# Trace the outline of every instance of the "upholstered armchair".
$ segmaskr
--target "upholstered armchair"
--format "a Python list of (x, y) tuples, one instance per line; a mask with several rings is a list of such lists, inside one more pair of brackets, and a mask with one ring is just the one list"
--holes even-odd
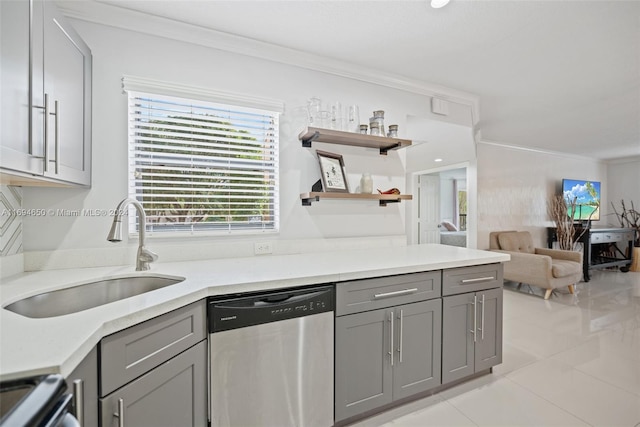
[(582, 252), (541, 248), (534, 248), (531, 233), (523, 231), (501, 231), (490, 233), (490, 250), (509, 254), (512, 259), (504, 264), (504, 279), (521, 283), (538, 286), (546, 290), (544, 297), (546, 301), (555, 289), (567, 286), (570, 293), (574, 294), (574, 285), (580, 281), (582, 276)]

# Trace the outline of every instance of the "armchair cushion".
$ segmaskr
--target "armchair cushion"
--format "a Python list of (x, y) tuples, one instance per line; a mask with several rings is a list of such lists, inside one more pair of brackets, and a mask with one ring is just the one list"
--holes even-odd
[(576, 262), (558, 259), (552, 259), (552, 274), (554, 278), (558, 278), (567, 277), (581, 272), (582, 266)]
[(531, 234), (528, 232), (509, 232), (505, 233), (498, 234), (498, 242), (501, 249), (506, 251), (515, 252), (528, 253), (533, 254), (535, 251)]

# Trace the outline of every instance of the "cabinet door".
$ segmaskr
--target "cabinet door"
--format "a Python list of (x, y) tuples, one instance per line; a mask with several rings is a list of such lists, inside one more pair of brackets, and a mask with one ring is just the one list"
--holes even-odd
[(391, 359), (392, 355), (391, 340), (392, 311), (387, 309), (381, 309), (373, 311), (359, 313), (336, 318), (335, 329), (335, 420), (339, 421), (386, 404), (392, 402), (392, 374)]
[(45, 166), (45, 176), (84, 185), (90, 185), (90, 140), (91, 88), (91, 54), (88, 47), (58, 11), (53, 1), (44, 1), (44, 93), (48, 95), (48, 106), (50, 113), (48, 119), (48, 134), (46, 144), (48, 152), (48, 162)]
[(442, 382), (445, 384), (467, 376), (474, 373), (474, 337), (473, 333), (474, 325), (474, 293), (466, 293), (443, 298), (443, 325), (442, 348)]
[(68, 390), (72, 392), (73, 396), (73, 405), (72, 412), (78, 420), (81, 427), (98, 427), (98, 370), (97, 347), (94, 347), (91, 351), (76, 368), (66, 379)]
[(400, 399), (432, 388), (441, 384), (441, 326), (442, 310), (440, 298), (423, 302), (396, 307), (392, 310), (396, 316), (395, 351), (395, 359), (393, 373), (393, 400)]
[(498, 364), (502, 363), (502, 323), (503, 291), (502, 287), (477, 293), (478, 308), (477, 313), (478, 318), (477, 323), (478, 330), (475, 346), (475, 371), (487, 369)]
[[(119, 425), (119, 417), (124, 417), (124, 426), (137, 427), (178, 426), (182, 427), (207, 425), (207, 394), (206, 341), (201, 342), (101, 400), (101, 426), (106, 427), (115, 427)], [(124, 410), (121, 414), (118, 408), (120, 399)]]
[[(30, 109), (30, 41), (31, 1), (0, 1), (0, 48), (1, 52), (0, 99), (0, 167), (12, 171), (41, 175), (43, 170), (42, 152), (31, 146), (29, 137), (30, 113), (40, 117), (40, 124), (43, 119), (42, 113), (34, 112)], [(33, 11), (33, 19), (37, 20), (40, 15), (37, 9)]]

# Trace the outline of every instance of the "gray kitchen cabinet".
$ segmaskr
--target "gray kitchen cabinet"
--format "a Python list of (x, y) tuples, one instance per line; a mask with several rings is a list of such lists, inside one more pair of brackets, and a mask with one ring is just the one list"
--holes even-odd
[(396, 318), (396, 325), (395, 359), (393, 367), (393, 398), (396, 400), (431, 389), (441, 384), (441, 336), (442, 326), (441, 322), (442, 314), (441, 300), (437, 299), (396, 307), (393, 311)]
[(335, 420), (338, 421), (384, 405), (392, 401), (392, 369), (388, 352), (390, 347), (390, 312), (387, 308), (335, 318)]
[(206, 362), (207, 350), (206, 341), (203, 341), (171, 359), (144, 375), (100, 400), (102, 427), (116, 427), (129, 426), (133, 427), (192, 426), (207, 427), (207, 369)]
[(435, 299), (426, 301), (342, 316), (336, 318), (335, 420), (339, 421), (379, 407), (405, 397), (431, 389), (441, 384), (441, 299)]
[(20, 1), (2, 2), (2, 135), (0, 165), (3, 182), (21, 185), (91, 185), (91, 53), (89, 48), (59, 12), (53, 1), (47, 0)]
[(208, 421), (207, 399), (208, 393), (207, 384), (206, 308), (205, 301), (200, 301), (172, 311), (103, 338), (100, 344), (100, 385), (98, 391), (100, 398), (100, 418), (102, 427), (119, 426), (185, 426), (206, 426)]
[(0, 6), (0, 58), (2, 71), (0, 75), (0, 165), (3, 169), (8, 168), (36, 175), (43, 175), (43, 159), (30, 155), (29, 127), (30, 119), (30, 52), (29, 48), (30, 38), (30, 19), (31, 9), (29, 1), (1, 1)]
[(78, 420), (81, 427), (99, 427), (98, 412), (98, 364), (97, 347), (94, 347), (90, 352), (66, 379), (68, 390), (73, 394), (72, 407), (72, 413)]
[(480, 371), (488, 369), (502, 362), (502, 305), (503, 301), (502, 288), (492, 288), (492, 289), (449, 296), (443, 298), (442, 368), (442, 380), (444, 384), (466, 377)]
[(127, 383), (137, 378), (206, 338), (206, 306), (204, 301), (199, 301), (154, 318), (103, 338), (101, 342), (100, 387), (100, 396), (105, 396)]

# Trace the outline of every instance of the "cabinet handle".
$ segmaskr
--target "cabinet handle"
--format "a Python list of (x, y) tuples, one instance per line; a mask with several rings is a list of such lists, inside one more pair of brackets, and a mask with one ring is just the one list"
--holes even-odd
[(390, 312), (389, 316), (390, 326), (390, 350), (388, 353), (390, 356), (390, 361), (392, 367), (394, 365), (393, 344), (394, 339), (393, 334), (394, 327), (393, 323), (393, 312)]
[(54, 145), (55, 157), (54, 164), (55, 162), (55, 174), (59, 174), (59, 157), (60, 153), (59, 144), (59, 116), (58, 99), (54, 103), (54, 113), (52, 113), (55, 117)]
[(484, 327), (485, 307), (485, 295), (483, 294), (480, 302), (481, 306), (481, 325), (480, 329), (481, 333), (481, 340), (484, 340)]
[(399, 296), (412, 293), (417, 292), (418, 288), (413, 288), (409, 289), (406, 289), (392, 292), (377, 294), (374, 295), (374, 299), (386, 298), (390, 297)]
[(402, 353), (403, 349), (403, 310), (400, 310), (399, 321), (400, 319), (399, 334), (399, 345), (398, 349), (399, 355), (399, 363), (402, 363), (403, 361)]
[(49, 156), (48, 151), (48, 136), (49, 132), (48, 129), (48, 120), (50, 112), (49, 111), (48, 95), (46, 92), (44, 95), (44, 154), (44, 172), (48, 171)]
[(118, 412), (114, 413), (113, 415), (118, 418), (118, 427), (125, 427), (125, 418), (124, 413), (125, 409), (124, 405), (124, 401), (121, 397), (119, 400), (118, 398)]
[(477, 303), (477, 297), (478, 296), (474, 295), (474, 300), (472, 304), (473, 308), (473, 329), (469, 331), (473, 334), (474, 342), (475, 343), (476, 342), (476, 338), (477, 320), (477, 309), (476, 311)]
[(472, 283), (486, 281), (491, 280), (495, 280), (495, 277), (493, 276), (489, 276), (485, 277), (475, 278), (469, 279), (465, 279), (461, 280), (461, 283)]
[(75, 416), (78, 421), (80, 427), (84, 427), (84, 381), (81, 379), (77, 379), (73, 381), (73, 406), (75, 409)]

